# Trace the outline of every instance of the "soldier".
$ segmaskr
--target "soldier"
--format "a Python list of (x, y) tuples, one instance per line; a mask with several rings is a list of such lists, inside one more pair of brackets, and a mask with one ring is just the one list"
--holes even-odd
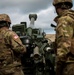
[(56, 42), (57, 48), (56, 51), (57, 49), (56, 64), (56, 75), (74, 75), (74, 41), (73, 43), (74, 39), (74, 11), (71, 9), (73, 5), (72, 0), (54, 0), (53, 3), (54, 6), (57, 14), (58, 16), (54, 19), (57, 24), (56, 29)]
[(10, 30), (9, 29), (11, 22), (10, 17), (6, 14), (0, 14), (0, 75), (23, 75), (23, 72), (21, 68), (21, 64), (20, 59), (21, 55), (26, 52), (26, 50), (25, 46), (24, 46), (16, 33)]

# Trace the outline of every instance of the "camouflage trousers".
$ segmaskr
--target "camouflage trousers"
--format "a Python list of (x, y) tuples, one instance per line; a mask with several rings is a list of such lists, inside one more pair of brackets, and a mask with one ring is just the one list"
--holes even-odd
[(56, 75), (74, 75), (74, 63), (63, 63), (61, 64), (60, 62), (60, 64), (56, 66)]
[(0, 75), (24, 75), (24, 74), (20, 66), (15, 66), (11, 64), (7, 65), (4, 64), (0, 64)]
[(62, 73), (63, 71), (63, 66), (64, 68), (63, 64), (65, 63), (61, 62), (57, 62), (56, 64), (56, 68), (55, 72), (56, 70), (56, 75), (63, 75)]
[(63, 75), (74, 75), (74, 62), (72, 63), (66, 63), (66, 64), (63, 70)]

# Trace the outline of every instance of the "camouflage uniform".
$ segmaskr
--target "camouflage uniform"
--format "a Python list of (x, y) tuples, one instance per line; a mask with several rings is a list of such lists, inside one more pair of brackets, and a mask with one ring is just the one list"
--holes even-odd
[[(62, 11), (55, 19), (56, 24), (57, 22), (56, 33), (56, 38), (57, 50), (57, 54), (56, 59), (57, 57), (56, 61), (57, 59), (56, 66), (56, 75), (74, 75), (74, 41), (73, 43), (74, 39), (74, 11), (72, 10), (65, 9), (67, 10), (62, 10)], [(61, 1), (62, 2), (69, 1), (70, 3), (70, 0), (54, 0), (60, 2)], [(72, 7), (71, 5), (70, 9)]]
[[(10, 30), (6, 27), (1, 27), (0, 30), (0, 75), (24, 75), (21, 68), (21, 63), (20, 58), (23, 53), (27, 51), (26, 50), (25, 46), (24, 46), (16, 33)], [(5, 21), (6, 20), (7, 22), (8, 24), (8, 21), (11, 22), (9, 21), (11, 19), (7, 18), (5, 18), (9, 16), (5, 14), (0, 14), (0, 21), (3, 20), (1, 21)], [(7, 20), (5, 19), (9, 19), (9, 20)]]
[[(59, 15), (57, 19), (56, 17), (57, 21), (58, 25), (57, 24), (56, 31), (56, 36), (57, 50), (57, 59), (58, 57), (57, 61), (60, 61), (65, 64), (64, 62), (70, 62), (69, 57), (70, 54), (71, 56), (70, 52), (73, 53), (74, 53), (74, 50), (73, 52), (74, 49), (71, 49), (72, 47), (74, 47), (74, 46), (70, 47), (72, 46), (71, 45), (72, 40), (71, 42), (72, 38), (74, 38), (73, 34), (74, 32), (73, 30), (74, 26), (73, 28), (74, 24), (73, 26), (74, 22), (74, 18), (73, 20), (74, 12), (74, 11), (68, 10), (70, 11), (67, 10), (63, 12), (63, 13), (59, 18)], [(61, 64), (60, 62), (59, 64)], [(71, 18), (71, 16), (72, 16), (72, 17)]]

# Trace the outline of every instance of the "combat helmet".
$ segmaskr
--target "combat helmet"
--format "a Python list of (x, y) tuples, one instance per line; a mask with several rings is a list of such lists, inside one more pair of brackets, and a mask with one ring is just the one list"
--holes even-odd
[(71, 7), (72, 9), (73, 4), (72, 0), (54, 0), (53, 3), (54, 7), (55, 6), (59, 4), (63, 4), (63, 3), (68, 5), (70, 9)]
[(10, 17), (6, 14), (0, 14), (0, 22), (4, 22), (2, 21), (7, 22), (10, 24), (11, 24), (11, 22)]

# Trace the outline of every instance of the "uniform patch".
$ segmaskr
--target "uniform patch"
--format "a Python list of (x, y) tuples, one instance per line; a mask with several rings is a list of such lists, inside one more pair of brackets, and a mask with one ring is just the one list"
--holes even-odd
[(16, 35), (13, 37), (16, 39), (19, 37)]

